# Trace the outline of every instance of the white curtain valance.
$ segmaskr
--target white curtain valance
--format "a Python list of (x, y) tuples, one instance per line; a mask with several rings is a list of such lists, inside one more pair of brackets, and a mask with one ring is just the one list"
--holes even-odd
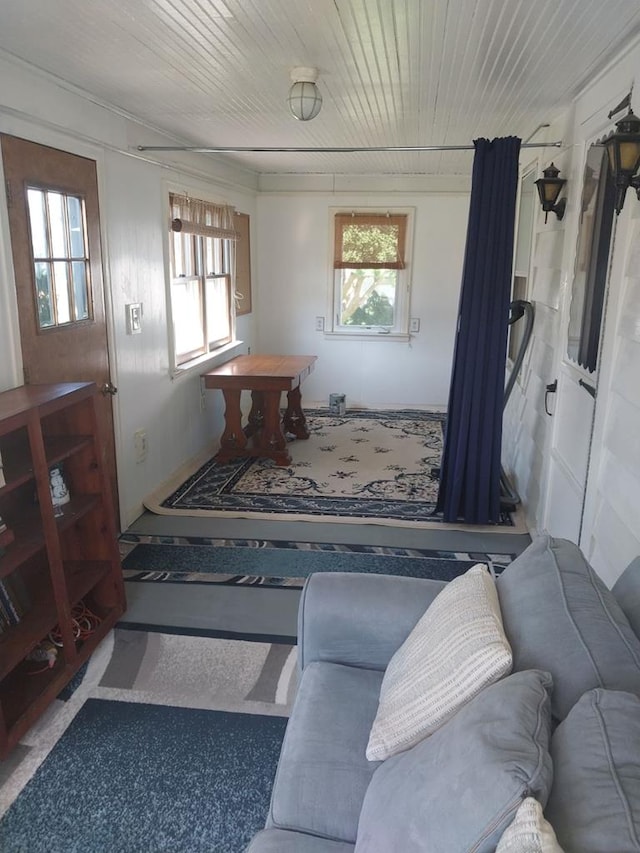
[(235, 209), (229, 205), (217, 204), (207, 201), (193, 198), (189, 196), (170, 193), (170, 227), (171, 231), (190, 233), (208, 237), (226, 238), (232, 240), (237, 240), (239, 235), (235, 229)]

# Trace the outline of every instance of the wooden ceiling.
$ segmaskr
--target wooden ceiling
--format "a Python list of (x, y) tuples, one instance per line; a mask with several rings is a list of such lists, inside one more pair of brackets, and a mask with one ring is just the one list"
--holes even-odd
[[(2, 0), (0, 7), (0, 49), (80, 89), (99, 101), (170, 134), (175, 141), (198, 145), (290, 147), (358, 147), (469, 144), (474, 138), (513, 135), (525, 139), (569, 105), (578, 91), (640, 33), (640, 2), (631, 0), (309, 0)], [(469, 174), (472, 158), (465, 152), (302, 153), (228, 154), (236, 162), (259, 173)], [(319, 116), (310, 122), (297, 122), (288, 111), (286, 100), (293, 66), (316, 66), (324, 102)]]

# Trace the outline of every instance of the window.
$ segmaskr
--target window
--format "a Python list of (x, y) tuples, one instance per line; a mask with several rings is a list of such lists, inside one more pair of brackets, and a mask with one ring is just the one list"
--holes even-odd
[(568, 332), (567, 354), (570, 359), (593, 374), (596, 369), (608, 272), (615, 206), (615, 186), (610, 170), (606, 150), (602, 145), (594, 144), (588, 150), (584, 173), (578, 239)]
[(234, 208), (171, 194), (171, 310), (175, 356), (175, 366), (183, 366), (190, 361), (210, 353), (233, 340), (235, 315), (232, 285), (232, 275), (236, 234), (233, 225)]
[(333, 312), (333, 331), (345, 334), (408, 334), (408, 283), (407, 269), (409, 222), (409, 212), (341, 212), (334, 212)]
[(35, 187), (28, 187), (27, 194), (32, 254), (34, 266), (34, 280), (38, 325), (40, 331), (85, 321), (92, 319), (92, 303), (90, 294), (89, 261), (87, 245), (84, 200), (78, 196)]

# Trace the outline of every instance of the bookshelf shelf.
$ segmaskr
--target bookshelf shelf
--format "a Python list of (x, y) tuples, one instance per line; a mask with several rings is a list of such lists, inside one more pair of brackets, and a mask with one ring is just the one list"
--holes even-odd
[[(93, 382), (27, 386), (0, 393), (0, 450), (5, 485), (0, 486), (0, 528), (9, 531), (0, 544), (0, 758), (5, 757), (69, 681), (124, 612), (125, 601), (111, 493), (105, 469), (96, 407), (97, 389)], [(50, 467), (61, 466), (71, 499), (60, 507), (54, 507), (50, 489)], [(51, 663), (32, 660), (46, 648), (52, 657)], [(90, 614), (90, 628), (78, 613)]]

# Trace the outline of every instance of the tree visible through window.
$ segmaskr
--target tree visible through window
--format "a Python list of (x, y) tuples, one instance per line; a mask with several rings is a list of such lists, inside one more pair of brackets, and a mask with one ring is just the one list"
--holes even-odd
[(334, 330), (354, 331), (370, 330), (373, 326), (384, 332), (406, 331), (406, 301), (403, 297), (402, 274), (406, 267), (407, 213), (335, 213), (334, 246), (334, 305), (335, 317)]
[(93, 308), (90, 290), (89, 263), (85, 221), (84, 200), (78, 196), (37, 187), (28, 187), (27, 192), (32, 255), (34, 266), (34, 282), (39, 330), (43, 330), (90, 320)]

